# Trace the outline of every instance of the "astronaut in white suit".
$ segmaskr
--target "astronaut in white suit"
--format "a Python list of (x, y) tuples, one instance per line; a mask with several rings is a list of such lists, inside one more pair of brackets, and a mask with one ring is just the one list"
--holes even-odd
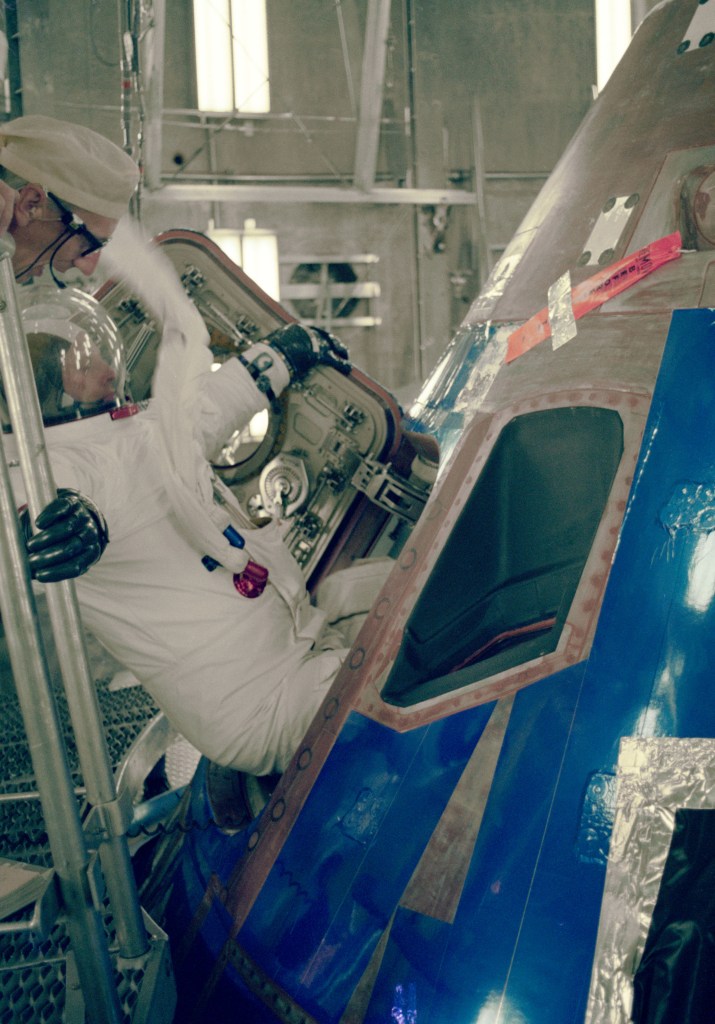
[[(34, 537), (25, 523), (31, 575), (43, 583), (74, 576), (84, 623), (117, 660), (134, 674), (182, 735), (212, 761), (256, 775), (284, 771), (347, 652), (343, 639), (326, 624), (326, 615), (311, 604), (300, 569), (284, 545), (277, 523), (253, 530), (248, 520), (233, 522), (225, 536), (245, 542), (242, 571), (234, 572), (217, 559), (203, 556), (176, 513), (176, 503), (169, 494), (160, 419), (153, 400), (143, 409), (122, 403), (121, 358), (114, 353), (98, 354), (96, 339), (88, 346), (84, 331), (77, 342), (77, 315), (71, 332), (58, 325), (63, 315), (41, 306), (29, 309), (24, 316), (43, 410), (51, 409), (55, 424), (46, 432), (51, 464), (61, 496), (39, 515)], [(301, 377), (320, 361), (345, 369), (347, 353), (326, 336), (292, 324), (201, 377), (192, 414), (193, 434), (207, 460), (292, 380)], [(109, 319), (98, 303), (95, 315)], [(77, 402), (79, 383), (86, 389)]]

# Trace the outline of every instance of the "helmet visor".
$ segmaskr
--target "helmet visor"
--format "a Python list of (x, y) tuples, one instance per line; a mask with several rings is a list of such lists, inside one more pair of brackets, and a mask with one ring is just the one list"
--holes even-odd
[(68, 289), (61, 292), (27, 289), (34, 294), (21, 298), (23, 324), (28, 343), (44, 421), (46, 425), (101, 413), (123, 404), (125, 397), (125, 364), (123, 348), (115, 325), (108, 313), (95, 299), (77, 289)]

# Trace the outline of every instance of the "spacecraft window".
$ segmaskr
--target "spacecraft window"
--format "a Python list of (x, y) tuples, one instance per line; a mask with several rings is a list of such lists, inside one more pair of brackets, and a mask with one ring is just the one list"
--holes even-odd
[(681, 219), (680, 228), (683, 239), (683, 247), (703, 251), (715, 249), (715, 170), (712, 165), (705, 165), (694, 170), (686, 178), (681, 189)]
[(254, 416), (244, 428), (234, 432), (223, 447), (220, 455), (215, 464), (219, 466), (233, 467), (247, 461), (261, 446), (268, 432), (269, 422), (269, 414), (267, 410), (262, 410)]
[(381, 696), (386, 702), (407, 707), (484, 679), (555, 650), (607, 501), (623, 450), (623, 422), (615, 410), (588, 406), (554, 408), (518, 416), (507, 423), (494, 445), (482, 471), (408, 619), (402, 644)]
[(242, 430), (234, 431), (211, 462), (225, 484), (232, 486), (257, 476), (274, 453), (283, 429), (283, 421), (287, 398), (284, 394), (275, 408), (257, 413)]

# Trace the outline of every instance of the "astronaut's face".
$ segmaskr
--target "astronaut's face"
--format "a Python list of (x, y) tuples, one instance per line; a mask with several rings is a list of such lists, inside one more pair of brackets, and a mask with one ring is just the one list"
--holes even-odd
[(63, 390), (76, 401), (83, 404), (92, 404), (97, 402), (110, 400), (116, 398), (116, 373), (113, 367), (104, 360), (97, 345), (92, 342), (83, 331), (69, 347), (63, 350), (61, 357)]
[(87, 277), (95, 271), (102, 249), (117, 226), (117, 220), (69, 205), (37, 184), (26, 184), (17, 194), (12, 230), (15, 247), (13, 262), (17, 280), (24, 283), (41, 275), (45, 266), (49, 265), (51, 271), (63, 273), (74, 267)]

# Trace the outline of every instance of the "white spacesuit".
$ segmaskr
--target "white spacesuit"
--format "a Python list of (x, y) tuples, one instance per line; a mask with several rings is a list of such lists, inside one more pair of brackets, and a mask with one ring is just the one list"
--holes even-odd
[[(269, 571), (264, 590), (251, 598), (243, 595), (237, 575), (202, 558), (180, 527), (165, 488), (157, 411), (150, 402), (146, 409), (124, 407), (87, 418), (72, 418), (47, 430), (48, 449), (57, 487), (73, 489), (92, 501), (104, 517), (110, 540), (98, 561), (75, 582), (85, 624), (119, 662), (131, 670), (176, 727), (199, 751), (218, 763), (259, 775), (284, 770), (346, 654), (342, 639), (326, 625), (326, 614), (311, 605), (300, 570), (283, 543), (276, 523), (254, 530), (241, 527), (250, 559)], [(269, 403), (247, 368), (235, 357), (202, 377), (193, 414), (194, 432), (207, 458)], [(270, 382), (278, 389), (289, 380), (284, 365)], [(258, 345), (244, 353), (248, 363), (267, 346)], [(67, 410), (67, 397), (51, 404)], [(70, 359), (63, 356), (63, 380)], [(34, 331), (49, 331), (39, 320)]]

